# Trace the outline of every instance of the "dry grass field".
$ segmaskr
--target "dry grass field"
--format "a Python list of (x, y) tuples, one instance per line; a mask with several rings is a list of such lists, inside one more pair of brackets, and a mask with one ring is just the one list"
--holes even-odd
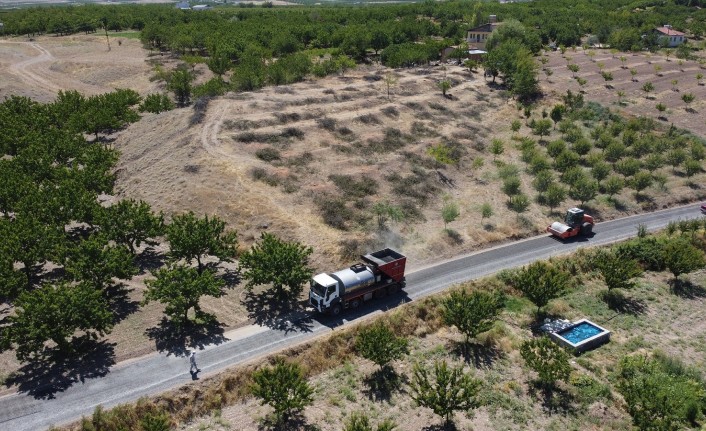
[[(456, 65), (389, 70), (378, 66), (362, 66), (345, 74), (246, 93), (231, 93), (194, 106), (157, 114), (146, 114), (139, 122), (115, 134), (113, 144), (120, 152), (115, 198), (141, 198), (168, 215), (186, 211), (219, 216), (238, 231), (242, 249), (250, 246), (264, 230), (314, 247), (312, 263), (317, 270), (332, 270), (350, 261), (352, 255), (381, 246), (394, 246), (408, 255), (411, 268), (496, 243), (540, 233), (557, 216), (533, 201), (520, 217), (507, 208), (499, 171), (504, 166), (517, 165), (523, 191), (533, 198), (532, 177), (526, 173), (509, 124), (523, 114), (504, 90)], [(152, 64), (174, 65), (177, 60), (147, 53), (134, 38), (112, 39), (109, 52), (104, 38), (94, 35), (63, 37), (41, 37), (31, 43), (21, 38), (0, 41), (0, 97), (16, 94), (50, 102), (58, 89), (75, 89), (90, 95), (118, 88), (133, 88), (143, 95), (163, 90), (164, 84), (152, 80)], [(631, 83), (629, 75), (609, 53), (600, 53), (594, 59), (615, 70), (614, 90), (605, 89), (595, 63), (585, 54), (568, 52), (588, 81), (585, 97), (632, 115), (655, 115), (657, 100), (669, 104), (668, 121), (704, 137), (704, 86), (696, 86), (697, 65), (689, 63), (682, 73), (676, 61), (653, 56), (651, 61), (663, 64), (663, 80), (654, 80), (656, 101), (644, 100), (638, 89), (652, 69), (643, 55), (629, 56), (631, 67), (639, 67), (638, 83)], [(155, 326), (161, 317), (162, 307), (154, 302), (123, 319), (108, 338), (115, 346), (116, 362), (151, 352), (159, 348), (146, 330)], [(706, 191), (692, 184), (704, 184), (704, 172), (693, 178), (691, 187), (682, 176), (670, 176), (665, 189), (648, 188), (649, 208), (659, 208), (703, 198)], [(230, 286), (225, 297), (203, 299), (203, 310), (214, 313), (225, 329), (248, 323), (241, 286)], [(567, 88), (579, 90), (559, 53), (551, 53), (548, 64), (555, 72), (549, 80), (540, 77), (547, 96), (534, 111), (537, 118), (544, 107), (550, 110)], [(627, 188), (612, 201), (600, 197), (589, 204), (599, 221), (645, 210)], [(372, 209), (377, 202), (389, 202), (402, 208), (407, 218), (380, 229)], [(680, 80), (680, 91), (698, 95), (692, 107), (696, 113), (686, 113), (677, 93), (669, 90), (671, 78)], [(147, 271), (126, 282), (132, 303), (141, 301)], [(448, 202), (458, 203), (461, 215), (445, 229), (440, 210)], [(453, 150), (457, 163), (446, 164), (434, 158), (429, 149), (442, 145)], [(7, 373), (20, 367), (11, 351), (0, 355), (0, 369)], [(488, 150), (494, 137), (504, 141), (504, 153), (495, 157)], [(444, 97), (436, 84), (444, 78), (453, 82), (448, 97)], [(480, 206), (489, 202), (495, 215), (482, 221)], [(626, 87), (626, 104), (617, 105), (616, 89)], [(532, 136), (524, 118), (518, 136)], [(208, 78), (210, 73), (200, 64), (198, 83)], [(389, 95), (385, 77), (395, 78)], [(472, 168), (475, 159), (484, 159), (482, 167)], [(546, 140), (558, 139), (561, 135), (555, 130)], [(167, 249), (162, 245), (154, 250), (158, 255)], [(568, 199), (563, 207), (578, 204)]]

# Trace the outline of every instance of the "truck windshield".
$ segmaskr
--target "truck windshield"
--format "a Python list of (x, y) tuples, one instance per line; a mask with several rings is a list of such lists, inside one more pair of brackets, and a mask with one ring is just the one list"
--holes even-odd
[(323, 286), (316, 282), (312, 280), (311, 283), (311, 288), (314, 292), (316, 294), (321, 297), (324, 297), (326, 292), (326, 287)]

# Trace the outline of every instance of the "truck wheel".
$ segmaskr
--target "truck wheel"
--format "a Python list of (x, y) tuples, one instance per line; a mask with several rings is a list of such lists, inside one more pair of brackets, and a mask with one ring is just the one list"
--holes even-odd
[(590, 223), (586, 222), (581, 226), (581, 234), (584, 236), (590, 236), (592, 232), (592, 227), (594, 226)]
[(381, 288), (376, 291), (375, 292), (374, 296), (379, 299), (379, 298), (383, 298), (386, 296), (387, 292), (385, 288)]
[(333, 316), (339, 316), (341, 313), (342, 308), (340, 303), (333, 305), (330, 310), (330, 314)]
[(387, 293), (390, 295), (397, 293), (400, 289), (400, 285), (398, 284), (392, 284), (394, 285), (390, 285), (387, 289)]
[(353, 309), (355, 309), (359, 307), (361, 303), (361, 302), (360, 298), (356, 298), (351, 301), (350, 306)]

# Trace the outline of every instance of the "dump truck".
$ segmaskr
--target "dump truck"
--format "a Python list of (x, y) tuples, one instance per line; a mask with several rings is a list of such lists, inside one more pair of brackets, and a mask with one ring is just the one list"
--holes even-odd
[(310, 281), (309, 302), (319, 313), (326, 313), (337, 316), (345, 309), (358, 307), (364, 302), (374, 298), (380, 298), (396, 292), (405, 287), (405, 274), (406, 256), (390, 248), (385, 249), (361, 256), (361, 261), (347, 268), (331, 273), (321, 273), (314, 276)]
[(563, 223), (561, 222), (555, 222), (546, 228), (547, 232), (558, 238), (566, 239), (580, 234), (584, 236), (590, 236), (592, 232), (594, 224), (594, 220), (592, 216), (585, 214), (584, 210), (577, 208), (570, 208), (567, 212)]

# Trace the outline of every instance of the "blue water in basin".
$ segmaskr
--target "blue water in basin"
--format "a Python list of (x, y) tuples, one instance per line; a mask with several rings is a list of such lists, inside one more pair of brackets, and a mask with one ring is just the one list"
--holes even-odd
[(562, 337), (568, 340), (573, 344), (577, 344), (596, 335), (600, 334), (602, 330), (595, 326), (591, 324), (586, 322), (582, 322), (576, 326), (558, 333)]

